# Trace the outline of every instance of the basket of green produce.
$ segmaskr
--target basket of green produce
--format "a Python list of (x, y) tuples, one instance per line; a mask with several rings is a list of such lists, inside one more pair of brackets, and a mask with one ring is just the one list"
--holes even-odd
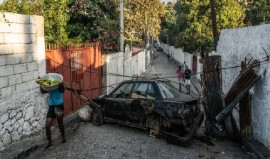
[(57, 89), (60, 83), (62, 83), (63, 79), (63, 76), (61, 74), (55, 73), (49, 73), (36, 80), (36, 83), (40, 84), (41, 87), (46, 91), (51, 91)]

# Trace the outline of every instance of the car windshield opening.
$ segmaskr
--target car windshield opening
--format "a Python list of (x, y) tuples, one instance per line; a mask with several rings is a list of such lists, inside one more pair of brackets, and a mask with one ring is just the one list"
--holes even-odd
[(114, 98), (128, 98), (130, 95), (131, 90), (133, 86), (133, 83), (126, 83), (122, 85), (118, 88), (118, 89), (113, 92), (112, 92), (111, 96)]
[(180, 94), (179, 90), (174, 87), (169, 81), (159, 81), (158, 84), (159, 87), (162, 95), (164, 99), (165, 97), (165, 99), (168, 98), (180, 98)]

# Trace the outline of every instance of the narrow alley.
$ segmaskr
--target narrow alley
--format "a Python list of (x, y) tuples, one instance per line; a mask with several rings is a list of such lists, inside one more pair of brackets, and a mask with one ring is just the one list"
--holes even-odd
[[(146, 77), (157, 77), (163, 79), (170, 80), (175, 87), (178, 88), (178, 84), (177, 73), (178, 66), (177, 62), (169, 60), (165, 54), (161, 52), (158, 52), (158, 58), (154, 59), (152, 59), (152, 64), (148, 69), (146, 75)], [(188, 99), (192, 97), (196, 97), (195, 98), (200, 94), (197, 91), (197, 89), (200, 89), (198, 80), (195, 76), (191, 76), (191, 94), (189, 95), (186, 94), (186, 89), (183, 85), (182, 88), (182, 94), (184, 99)], [(194, 87), (194, 86), (197, 88), (196, 90)]]
[[(40, 149), (31, 154), (27, 159), (34, 159), (38, 158), (49, 159), (75, 159), (124, 159), (128, 158), (133, 159), (137, 158), (140, 159), (144, 158), (147, 159), (190, 159), (199, 158), (206, 159), (210, 158), (225, 159), (236, 159), (249, 158), (249, 155), (242, 149), (240, 143), (233, 143), (227, 140), (223, 141), (216, 140), (212, 141), (216, 146), (209, 146), (195, 139), (193, 141), (190, 146), (185, 148), (167, 144), (164, 139), (159, 139), (151, 138), (148, 132), (115, 124), (107, 123), (99, 127), (93, 126), (91, 122), (84, 123), (77, 120), (74, 124), (76, 126), (67, 125), (67, 142), (63, 144), (59, 142), (61, 141), (54, 136), (54, 146), (51, 150), (44, 151)], [(152, 74), (158, 74), (159, 78), (176, 76), (177, 65), (173, 62), (169, 62), (164, 54), (160, 53), (157, 59), (154, 59), (152, 65), (147, 72), (146, 76), (152, 76)], [(177, 80), (176, 78), (172, 78), (173, 82)], [(183, 94), (187, 99), (188, 95)], [(201, 133), (204, 131), (201, 128)], [(78, 127), (75, 129), (71, 127)], [(54, 131), (53, 133), (58, 133)], [(44, 142), (46, 141), (44, 137)]]
[(257, 159), (270, 158), (270, 70), (270, 9), (269, 0), (228, 0), (224, 2), (212, 0), (168, 0), (21, 0), (0, 0), (0, 159)]

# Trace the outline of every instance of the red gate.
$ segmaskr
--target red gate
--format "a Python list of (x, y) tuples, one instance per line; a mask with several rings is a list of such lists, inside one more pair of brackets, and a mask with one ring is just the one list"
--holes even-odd
[[(60, 73), (64, 78), (64, 82), (69, 86), (75, 89), (82, 90), (82, 94), (91, 99), (96, 97), (101, 94), (102, 90), (102, 61), (101, 48), (99, 44), (82, 44), (74, 46), (63, 46), (48, 44), (46, 47), (46, 68), (47, 72), (53, 72)], [(64, 95), (65, 111), (65, 115), (69, 114), (75, 111), (84, 105), (80, 99), (69, 91), (65, 91)]]

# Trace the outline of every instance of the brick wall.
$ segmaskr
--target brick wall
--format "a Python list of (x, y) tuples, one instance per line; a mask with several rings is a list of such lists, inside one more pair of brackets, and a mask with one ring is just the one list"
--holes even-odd
[(4, 149), (5, 145), (18, 140), (22, 138), (38, 132), (44, 127), (45, 116), (47, 108), (47, 105), (45, 100), (45, 96), (40, 95), (39, 90), (39, 86), (35, 83), (35, 79), (40, 75), (44, 75), (46, 70), (45, 59), (44, 34), (44, 22), (43, 17), (24, 15), (9, 13), (0, 13), (0, 90), (0, 150)]
[[(265, 24), (267, 25), (263, 25), (234, 29), (228, 29), (222, 30), (219, 40), (217, 49), (217, 53), (222, 55), (222, 67), (228, 67), (240, 65), (241, 61), (244, 61), (245, 59), (250, 60), (253, 56), (253, 59), (261, 59), (267, 55), (263, 52), (263, 48), (270, 54), (270, 24)], [(254, 95), (252, 99), (252, 125), (253, 137), (263, 143), (270, 149), (270, 115), (269, 117), (270, 111), (269, 107), (270, 99), (270, 66), (270, 62), (263, 62), (257, 71), (258, 73), (266, 69), (266, 73), (257, 83), (254, 87), (252, 91)], [(240, 68), (235, 68), (233, 69), (229, 69), (223, 70), (222, 74), (223, 80), (223, 89), (224, 93), (226, 93), (237, 76), (239, 74)]]

